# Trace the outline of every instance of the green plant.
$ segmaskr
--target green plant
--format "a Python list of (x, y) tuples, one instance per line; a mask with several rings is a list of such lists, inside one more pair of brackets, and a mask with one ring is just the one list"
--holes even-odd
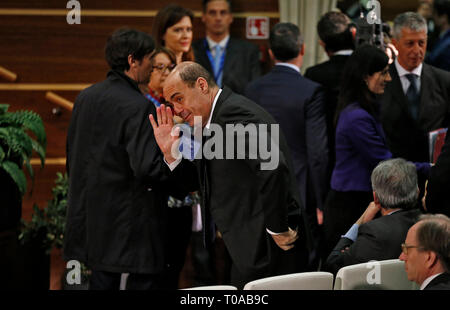
[[(44, 126), (42, 120), (39, 115), (31, 111), (24, 111), (8, 112), (9, 104), (0, 104), (0, 168), (5, 170), (17, 185), (22, 195), (26, 192), (27, 183), (25, 175), (22, 169), (24, 164), (32, 180), (34, 180), (34, 173), (30, 161), (34, 149), (40, 157), (41, 167), (45, 165), (46, 136)], [(31, 137), (28, 132), (34, 133), (35, 138)]]
[(52, 190), (53, 198), (50, 200), (45, 208), (41, 209), (35, 204), (33, 207), (33, 211), (31, 222), (26, 222), (22, 220), (22, 231), (18, 238), (24, 243), (34, 238), (38, 238), (43, 236), (43, 246), (48, 254), (50, 253), (53, 247), (62, 248), (63, 244), (63, 235), (65, 230), (68, 187), (68, 178), (66, 172), (64, 175), (58, 171), (55, 182), (55, 186)]

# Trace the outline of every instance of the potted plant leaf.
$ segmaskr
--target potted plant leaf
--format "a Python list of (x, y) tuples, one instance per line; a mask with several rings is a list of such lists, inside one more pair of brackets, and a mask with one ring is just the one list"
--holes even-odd
[[(23, 168), (24, 165), (31, 179), (34, 180), (34, 174), (30, 161), (34, 150), (38, 155), (41, 162), (41, 167), (43, 167), (45, 162), (46, 138), (45, 130), (42, 120), (39, 115), (31, 111), (20, 111), (12, 112), (8, 111), (9, 105), (5, 104), (0, 104), (0, 195), (1, 199), (0, 210), (0, 234), (2, 239), (0, 243), (2, 247), (0, 250), (5, 257), (10, 257), (11, 259), (2, 260), (2, 270), (7, 270), (6, 279), (10, 280), (13, 287), (24, 287), (16, 280), (21, 276), (30, 276), (24, 269), (25, 264), (26, 250), (17, 246), (17, 230), (19, 226), (21, 215), (22, 199), (27, 190), (27, 181)], [(25, 282), (30, 282), (28, 278)]]

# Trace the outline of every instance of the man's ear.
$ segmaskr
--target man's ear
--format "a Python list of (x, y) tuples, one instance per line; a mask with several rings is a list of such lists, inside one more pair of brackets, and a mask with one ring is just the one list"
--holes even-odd
[(432, 251), (428, 251), (427, 254), (425, 263), (426, 265), (426, 267), (431, 268), (438, 262), (438, 258), (436, 253)]
[(131, 70), (132, 67), (136, 67), (137, 66), (137, 62), (133, 57), (131, 54), (129, 55), (128, 56), (128, 63)]
[(398, 46), (399, 42), (398, 41), (394, 36), (391, 40), (391, 42), (398, 51)]
[(305, 44), (302, 44), (300, 51), (300, 53), (303, 57), (305, 53)]
[(203, 77), (199, 77), (196, 82), (198, 86), (202, 93), (208, 93), (209, 89), (209, 86), (207, 82)]

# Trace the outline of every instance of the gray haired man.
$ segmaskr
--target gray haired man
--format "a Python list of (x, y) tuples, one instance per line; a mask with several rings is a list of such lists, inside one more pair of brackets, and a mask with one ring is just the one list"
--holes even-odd
[(414, 281), (419, 284), (421, 290), (450, 290), (450, 219), (444, 215), (441, 214), (437, 215), (423, 215), (418, 222), (409, 229), (405, 242), (402, 245), (402, 253), (399, 259), (405, 262), (405, 268), (409, 280)]
[[(347, 233), (340, 240), (326, 261), (325, 270), (335, 273), (344, 266), (367, 262), (371, 260), (397, 259), (401, 251), (401, 245), (409, 229), (416, 221), (420, 215), (420, 211), (417, 207), (418, 190), (416, 169), (414, 164), (398, 158), (383, 161), (373, 170), (371, 178), (374, 200)], [(381, 217), (374, 219), (378, 212), (381, 213)]]
[[(448, 127), (448, 112), (450, 108), (450, 73), (423, 63), (427, 45), (427, 24), (425, 19), (417, 13), (407, 12), (399, 15), (395, 18), (393, 31), (394, 35), (392, 42), (398, 51), (398, 56), (393, 65), (390, 66), (390, 74), (393, 81), (387, 85), (382, 99), (381, 114), (381, 119), (386, 138), (386, 142), (394, 157), (401, 157), (414, 162), (429, 162), (428, 132), (443, 127)], [(419, 174), (419, 185), (422, 190), (426, 175), (422, 179)]]

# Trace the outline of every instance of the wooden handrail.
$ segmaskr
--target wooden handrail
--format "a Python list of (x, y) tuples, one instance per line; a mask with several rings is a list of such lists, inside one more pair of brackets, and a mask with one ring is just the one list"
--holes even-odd
[(8, 81), (13, 82), (15, 82), (17, 79), (17, 74), (8, 70), (5, 68), (1, 66), (0, 67), (0, 76), (1, 76)]
[(73, 109), (73, 103), (70, 101), (60, 96), (53, 92), (49, 91), (48, 91), (45, 96), (45, 98), (51, 102), (56, 104), (70, 111), (74, 110)]

